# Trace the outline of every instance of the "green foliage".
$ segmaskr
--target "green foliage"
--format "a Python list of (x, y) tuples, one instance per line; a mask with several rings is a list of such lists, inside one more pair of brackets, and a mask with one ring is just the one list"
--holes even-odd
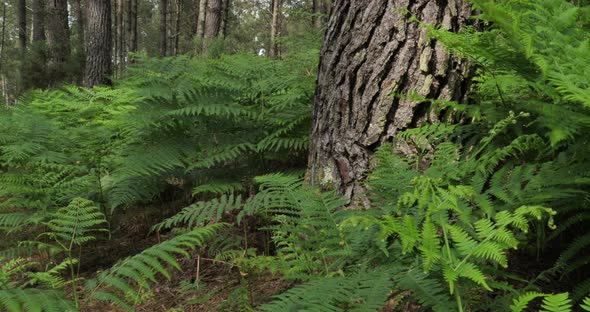
[(158, 273), (170, 280), (171, 276), (166, 267), (170, 266), (178, 270), (182, 270), (175, 256), (184, 256), (188, 258), (190, 254), (184, 249), (203, 245), (213, 238), (227, 224), (219, 223), (201, 228), (195, 229), (149, 248), (138, 254), (120, 261), (107, 271), (102, 272), (94, 279), (87, 281), (86, 290), (89, 294), (86, 300), (99, 300), (111, 302), (129, 310), (133, 310), (132, 306), (141, 298), (141, 291), (152, 289), (149, 283), (156, 283)]
[(104, 214), (100, 212), (93, 202), (82, 198), (76, 198), (66, 207), (58, 210), (54, 213), (51, 219), (45, 225), (49, 231), (42, 234), (47, 236), (53, 240), (65, 250), (70, 251), (74, 245), (80, 246), (90, 241), (96, 240), (95, 233), (104, 232), (108, 232), (108, 230), (101, 227), (107, 224)]
[[(59, 311), (75, 311), (75, 307), (73, 303), (65, 298), (64, 294), (61, 290), (30, 288), (26, 286), (36, 283), (37, 279), (34, 273), (27, 272), (29, 268), (36, 265), (36, 263), (28, 262), (24, 259), (20, 258), (15, 258), (7, 261), (0, 259), (1, 266), (0, 267), (0, 308), (11, 312), (34, 311), (58, 312)], [(30, 281), (23, 283), (19, 275), (26, 273), (33, 278)]]

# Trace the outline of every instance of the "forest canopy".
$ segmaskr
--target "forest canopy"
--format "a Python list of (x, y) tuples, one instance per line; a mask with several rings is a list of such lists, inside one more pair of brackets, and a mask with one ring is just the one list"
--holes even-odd
[(547, 0), (402, 0), (51, 0), (0, 0), (0, 230), (4, 238), (0, 243), (0, 310), (13, 311), (546, 311), (590, 311), (590, 147), (587, 136), (590, 124), (590, 4), (583, 1)]

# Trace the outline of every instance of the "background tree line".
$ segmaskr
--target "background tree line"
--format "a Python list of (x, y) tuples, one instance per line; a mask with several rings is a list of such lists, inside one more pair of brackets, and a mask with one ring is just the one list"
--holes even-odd
[[(215, 55), (240, 52), (260, 53), (272, 58), (279, 57), (283, 49), (280, 37), (287, 35), (301, 36), (320, 31), (329, 4), (324, 0), (123, 0), (104, 1), (82, 0), (14, 0), (2, 2), (0, 32), (0, 84), (3, 101), (7, 104), (13, 104), (23, 92), (32, 88), (45, 88), (65, 83), (92, 86), (98, 84), (109, 84), (112, 78), (122, 75), (124, 66), (133, 61), (133, 55), (137, 53), (165, 57), (189, 53), (193, 55)], [(300, 22), (302, 18), (308, 21), (308, 26)]]

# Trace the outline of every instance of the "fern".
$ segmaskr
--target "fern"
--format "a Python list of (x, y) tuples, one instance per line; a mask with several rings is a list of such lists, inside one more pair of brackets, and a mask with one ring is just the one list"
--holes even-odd
[(109, 301), (132, 311), (132, 304), (140, 298), (140, 291), (135, 289), (151, 289), (150, 283), (155, 283), (158, 272), (169, 280), (171, 276), (165, 266), (171, 266), (178, 270), (182, 269), (174, 256), (190, 256), (184, 249), (202, 246), (220, 232), (227, 224), (219, 223), (195, 229), (147, 249), (136, 255), (120, 261), (110, 269), (99, 274), (97, 278), (87, 281), (86, 287), (88, 294), (87, 300), (94, 300)]
[(71, 251), (73, 245), (81, 246), (83, 244), (96, 239), (94, 233), (105, 232), (109, 230), (99, 227), (107, 224), (106, 218), (99, 210), (92, 201), (81, 198), (76, 198), (67, 207), (60, 209), (54, 214), (52, 219), (45, 224), (50, 231), (42, 234), (47, 236), (56, 241), (64, 250)]
[(211, 222), (220, 222), (225, 214), (237, 210), (241, 208), (242, 202), (241, 196), (225, 196), (205, 202), (198, 202), (188, 207), (182, 209), (182, 211), (172, 217), (167, 219), (160, 223), (153, 226), (151, 230), (160, 231), (163, 229), (169, 229), (181, 226), (192, 228), (207, 224)]

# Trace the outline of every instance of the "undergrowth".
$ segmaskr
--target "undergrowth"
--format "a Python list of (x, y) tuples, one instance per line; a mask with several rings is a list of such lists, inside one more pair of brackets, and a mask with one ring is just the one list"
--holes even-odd
[[(198, 257), (230, 267), (240, 280), (224, 310), (304, 311), (374, 311), (386, 307), (401, 310), (410, 305), (433, 311), (590, 311), (589, 233), (585, 224), (590, 218), (588, 200), (590, 108), (590, 9), (561, 0), (492, 1), (473, 0), (485, 32), (472, 27), (456, 35), (426, 24), (432, 37), (444, 43), (450, 51), (475, 63), (478, 72), (468, 104), (424, 99), (412, 94), (402, 95), (427, 106), (442, 122), (404, 131), (375, 152), (375, 167), (366, 182), (371, 209), (349, 210), (338, 193), (321, 191), (303, 180), (314, 86), (317, 50), (313, 49), (276, 61), (249, 55), (222, 56), (216, 59), (182, 57), (154, 59), (139, 56), (116, 86), (88, 89), (66, 86), (59, 90), (30, 92), (22, 100), (22, 105), (0, 112), (0, 229), (15, 242), (3, 242), (0, 264), (0, 307), (10, 311), (82, 311), (92, 302), (105, 301), (131, 311), (141, 304), (155, 286), (181, 268), (179, 257), (193, 257), (187, 250), (197, 248)], [(97, 241), (108, 239), (114, 215), (175, 199), (186, 207), (152, 225), (150, 233), (170, 238), (122, 260), (92, 277), (81, 275), (85, 251)], [(297, 285), (263, 305), (254, 307), (251, 290), (252, 276), (268, 271)], [(210, 290), (181, 308), (212, 298), (217, 292)], [(415, 152), (401, 155), (401, 146), (411, 146)], [(181, 283), (186, 289), (203, 282), (198, 280)], [(252, 244), (251, 233), (263, 238), (263, 243)]]

